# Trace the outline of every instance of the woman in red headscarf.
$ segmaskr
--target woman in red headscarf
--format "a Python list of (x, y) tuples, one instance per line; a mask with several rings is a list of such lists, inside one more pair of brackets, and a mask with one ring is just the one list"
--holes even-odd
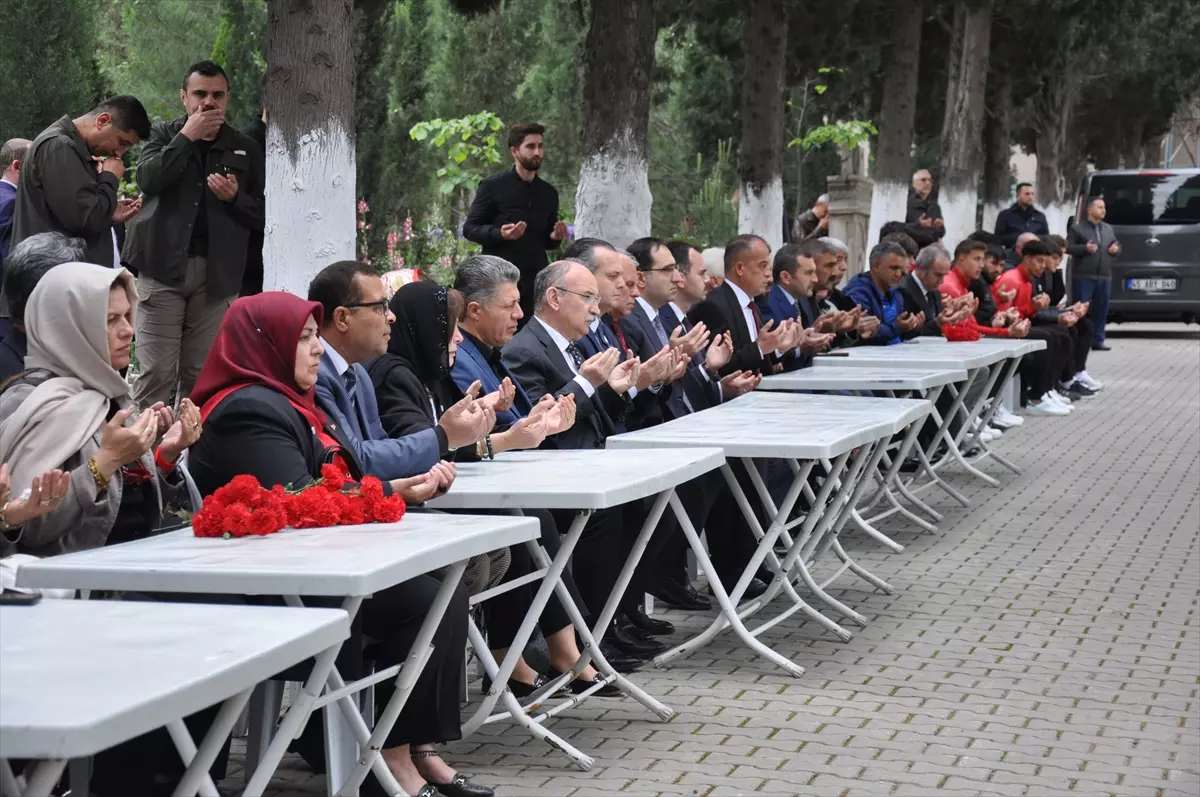
[[(321, 465), (333, 461), (353, 479), (362, 477), (351, 447), (316, 405), (314, 388), (323, 351), (319, 336), (322, 306), (287, 293), (269, 292), (237, 300), (227, 312), (192, 396), (204, 419), (203, 444), (192, 447), (188, 465), (202, 494), (208, 495), (240, 474), (254, 475), (263, 486), (301, 486), (320, 477)], [(493, 791), (470, 782), (443, 762), (430, 745), (462, 738), (459, 706), (463, 678), (468, 606), (467, 595), (460, 584), (433, 639), (433, 652), (381, 753), (406, 793), (427, 797), (440, 793), (457, 797), (490, 797)], [(433, 575), (424, 575), (381, 592), (364, 602), (359, 614), (363, 635), (381, 641), (372, 646), (377, 668), (403, 663), (440, 584)], [(316, 769), (324, 766), (320, 737), (322, 722), (309, 722), (299, 749)], [(338, 660), (339, 670), (352, 677), (360, 668), (361, 651), (345, 645)], [(395, 686), (389, 678), (376, 686), (376, 699), (382, 709)], [(400, 487), (385, 481), (385, 492)], [(411, 745), (423, 747), (416, 759)]]

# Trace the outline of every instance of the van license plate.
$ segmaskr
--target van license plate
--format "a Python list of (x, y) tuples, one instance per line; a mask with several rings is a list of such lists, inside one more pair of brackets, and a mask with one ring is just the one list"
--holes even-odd
[(1133, 291), (1153, 292), (1174, 291), (1177, 289), (1177, 280), (1173, 278), (1140, 278), (1140, 279), (1127, 279), (1127, 289)]

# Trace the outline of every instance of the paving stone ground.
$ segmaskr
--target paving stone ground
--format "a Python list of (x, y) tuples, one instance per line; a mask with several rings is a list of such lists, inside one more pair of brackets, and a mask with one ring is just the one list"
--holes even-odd
[[(722, 635), (712, 645), (661, 670), (651, 669), (634, 677), (679, 714), (662, 723), (631, 701), (595, 700), (553, 721), (554, 730), (597, 758), (593, 769), (582, 773), (548, 748), (506, 725), (490, 726), (471, 739), (447, 746), (446, 758), (504, 795), (911, 795), (1198, 795), (1200, 779), (1200, 334), (1180, 326), (1123, 325), (1112, 330), (1113, 351), (1093, 354), (1089, 371), (1108, 386), (1066, 418), (1031, 418), (997, 442), (998, 449), (1024, 470), (1019, 476), (987, 464), (1003, 487), (990, 489), (958, 473), (950, 478), (973, 501), (970, 509), (939, 499), (946, 518), (937, 533), (918, 533), (898, 521), (883, 524), (907, 549), (896, 555), (853, 533), (844, 542), (865, 566), (898, 588), (894, 597), (872, 592), (849, 575), (832, 592), (871, 620), (848, 644), (795, 617), (764, 634), (765, 641), (808, 668), (805, 677), (794, 680)], [(269, 792), (273, 797), (303, 797), (324, 792), (324, 781), (289, 756)], [(672, 611), (665, 615), (683, 629), (698, 630), (705, 618)], [(224, 788), (241, 783), (236, 769)]]

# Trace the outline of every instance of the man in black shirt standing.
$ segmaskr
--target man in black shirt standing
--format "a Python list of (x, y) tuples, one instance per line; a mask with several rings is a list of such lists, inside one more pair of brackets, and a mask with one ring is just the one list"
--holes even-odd
[(229, 83), (222, 67), (211, 61), (200, 61), (187, 69), (180, 94), (186, 115), (172, 121), (155, 123), (139, 158), (136, 180), (145, 197), (145, 207), (130, 232), (123, 255), (138, 272), (137, 356), (139, 371), (133, 397), (143, 407), (190, 394), (226, 311), (240, 292), (251, 232), (264, 230), (264, 155), (257, 143), (225, 122)]
[(488, 177), (480, 183), (463, 228), (464, 237), (482, 246), (484, 254), (501, 257), (517, 266), (520, 271), (520, 303), (526, 319), (532, 317), (534, 298), (533, 284), (536, 274), (549, 263), (545, 250), (557, 248), (567, 235), (566, 223), (558, 219), (558, 194), (554, 187), (539, 178), (537, 173), (543, 161), (543, 126), (535, 123), (513, 125), (508, 133), (508, 146), (514, 161), (514, 169)]

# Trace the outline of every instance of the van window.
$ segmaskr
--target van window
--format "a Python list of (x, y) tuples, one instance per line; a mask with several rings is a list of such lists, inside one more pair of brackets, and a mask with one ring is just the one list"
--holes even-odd
[(1149, 174), (1109, 175), (1097, 174), (1090, 179), (1087, 197), (1103, 196), (1106, 202), (1106, 221), (1113, 225), (1200, 224), (1200, 175), (1186, 174)]

